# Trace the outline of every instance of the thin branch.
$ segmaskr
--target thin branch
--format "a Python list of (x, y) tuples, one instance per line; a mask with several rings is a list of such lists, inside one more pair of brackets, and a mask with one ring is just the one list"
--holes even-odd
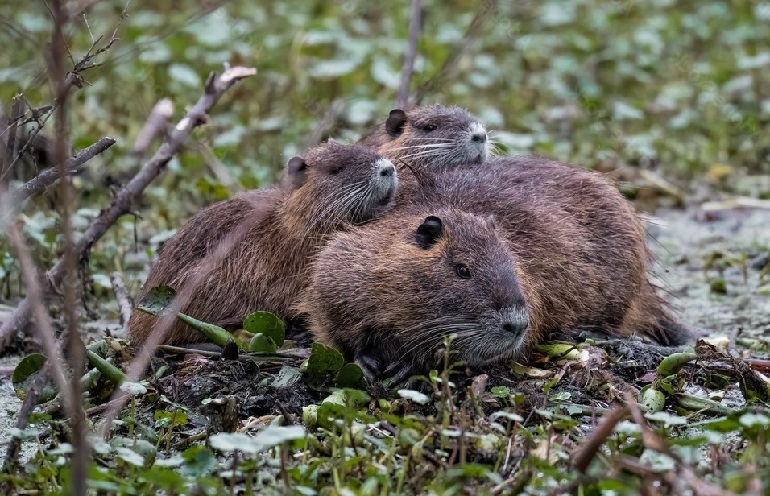
[(486, 0), (473, 18), (456, 50), (449, 54), (435, 76), (419, 85), (416, 91), (415, 104), (420, 105), (426, 94), (431, 91), (445, 79), (448, 79), (456, 69), (458, 63), (462, 56), (472, 45), (471, 41), (477, 37), (482, 32), (488, 18), (492, 16), (498, 11), (497, 0)]
[(60, 260), (64, 272), (67, 276), (63, 294), (63, 314), (65, 326), (67, 358), (69, 367), (72, 371), (72, 377), (68, 386), (70, 401), (75, 404), (69, 411), (69, 424), (73, 449), (71, 460), (72, 468), (70, 494), (85, 496), (87, 490), (88, 462), (90, 458), (90, 446), (88, 442), (86, 417), (83, 409), (80, 377), (85, 366), (85, 348), (79, 331), (78, 298), (77, 290), (78, 268), (73, 235), (72, 215), (74, 195), (73, 187), (66, 166), (68, 152), (67, 145), (69, 139), (68, 118), (70, 85), (66, 80), (70, 78), (66, 73), (65, 66), (68, 53), (64, 31), (68, 19), (63, 0), (52, 0), (52, 11), (54, 26), (51, 42), (49, 64), (49, 75), (55, 94), (55, 124), (54, 161), (57, 165), (60, 179), (57, 186), (60, 193), (58, 205), (60, 211), (61, 231), (63, 242), (63, 254)]
[(409, 29), (409, 39), (402, 70), (396, 105), (397, 108), (403, 109), (407, 107), (409, 94), (409, 86), (414, 67), (417, 51), (417, 45), (420, 34), (422, 22), (421, 16), (422, 12), (421, 0), (412, 0)]
[(165, 131), (169, 120), (173, 114), (173, 104), (169, 98), (163, 98), (156, 103), (151, 112), (144, 126), (137, 136), (132, 153), (140, 157), (144, 155), (154, 139), (158, 134)]
[(83, 165), (97, 155), (108, 149), (117, 142), (112, 138), (105, 137), (86, 148), (78, 152), (66, 161), (62, 168), (60, 165), (47, 169), (20, 187), (12, 193), (13, 195), (12, 205), (19, 209), (21, 203), (31, 196), (39, 194), (43, 192), (49, 187), (56, 183), (61, 177), (61, 170), (65, 170), (67, 175), (73, 175), (80, 171)]
[(131, 303), (128, 297), (122, 277), (119, 272), (112, 272), (110, 276), (111, 283), (116, 297), (120, 313), (121, 324), (124, 331), (126, 330), (131, 314)]
[(30, 308), (34, 313), (35, 325), (31, 326), (51, 366), (51, 371), (61, 397), (64, 409), (68, 416), (72, 417), (77, 409), (82, 408), (79, 399), (72, 398), (68, 381), (65, 375), (60, 347), (55, 338), (55, 332), (51, 323), (46, 306), (43, 300), (43, 294), (38, 275), (39, 273), (32, 259), (28, 248), (24, 242), (23, 237), (17, 225), (13, 223), (9, 229), (9, 239), (16, 252), (22, 272), (27, 291), (27, 296), (25, 300)]
[[(98, 217), (94, 219), (79, 240), (75, 248), (75, 252), (80, 260), (86, 260), (92, 247), (122, 215), (129, 213), (131, 207), (147, 186), (161, 173), (165, 166), (181, 147), (194, 128), (204, 123), (210, 110), (227, 90), (239, 80), (256, 74), (256, 69), (241, 67), (227, 68), (219, 78), (213, 71), (209, 76), (206, 82), (204, 94), (178, 123), (168, 139), (149, 161), (145, 163), (137, 174), (113, 199), (109, 207), (103, 210)], [(0, 326), (0, 354), (6, 345), (13, 331), (27, 322), (31, 307), (25, 297), (10, 318)], [(47, 272), (51, 291), (60, 284), (64, 275), (64, 266), (61, 259)]]
[(315, 127), (304, 143), (304, 149), (307, 149), (320, 143), (324, 135), (334, 124), (344, 107), (344, 101), (341, 97), (332, 101)]

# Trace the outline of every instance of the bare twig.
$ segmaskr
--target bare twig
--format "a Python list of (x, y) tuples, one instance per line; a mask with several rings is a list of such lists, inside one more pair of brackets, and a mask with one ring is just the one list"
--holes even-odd
[(153, 140), (159, 133), (164, 132), (173, 113), (173, 104), (169, 98), (163, 98), (157, 102), (153, 108), (147, 121), (137, 137), (133, 148), (132, 153), (138, 156), (143, 156), (151, 145)]
[[(56, 98), (51, 106), (50, 111), (30, 134), (27, 141), (20, 151), (16, 154), (10, 164), (0, 177), (0, 182), (4, 181), (7, 176), (30, 148), (38, 134), (43, 128), (50, 117), (54, 112), (59, 101), (67, 97), (71, 88), (75, 86), (81, 88), (84, 81), (81, 73), (98, 65), (92, 62), (94, 58), (110, 49), (118, 39), (116, 35), (123, 20), (127, 15), (127, 10), (132, 0), (128, 0), (115, 26), (111, 36), (105, 45), (97, 49), (96, 47), (101, 41), (103, 37), (97, 38), (87, 52), (79, 62), (75, 63), (72, 70), (67, 73), (62, 87), (56, 93)], [(69, 16), (63, 9), (56, 11), (62, 24), (66, 23)], [(53, 50), (65, 50), (64, 38), (62, 37), (56, 42), (63, 43), (61, 47), (52, 47)]]
[(124, 331), (126, 330), (131, 314), (131, 303), (128, 297), (121, 274), (118, 272), (113, 272), (110, 276), (111, 283), (117, 299), (120, 315), (121, 324)]
[(408, 43), (401, 74), (400, 84), (397, 98), (396, 107), (402, 109), (407, 107), (409, 94), (409, 86), (417, 53), (417, 46), (422, 24), (421, 16), (422, 12), (422, 4), (421, 0), (412, 0), (410, 16), (409, 33)]
[(31, 326), (51, 366), (51, 372), (61, 396), (65, 412), (72, 418), (76, 409), (82, 408), (79, 399), (72, 398), (68, 380), (65, 375), (62, 356), (55, 338), (55, 333), (44, 303), (37, 270), (17, 225), (13, 224), (8, 229), (9, 239), (16, 252), (22, 272), (27, 290), (27, 296), (25, 300), (34, 313), (35, 325)]
[[(213, 71), (206, 81), (204, 94), (178, 123), (168, 139), (149, 161), (145, 163), (137, 174), (113, 199), (109, 207), (103, 210), (97, 218), (92, 222), (78, 241), (75, 251), (80, 260), (86, 259), (92, 247), (121, 216), (129, 212), (132, 205), (142, 192), (160, 173), (173, 156), (181, 147), (194, 128), (204, 123), (208, 112), (228, 89), (239, 80), (256, 74), (256, 69), (241, 67), (227, 68), (219, 78)], [(25, 297), (9, 319), (0, 328), (0, 353), (14, 330), (26, 323), (31, 307)], [(47, 273), (51, 291), (62, 282), (65, 271), (63, 261), (59, 260)]]
[(584, 474), (601, 447), (612, 434), (617, 424), (630, 413), (628, 406), (616, 406), (607, 413), (582, 445), (572, 453), (572, 463), (578, 471)]
[(13, 195), (12, 205), (18, 209), (20, 208), (22, 202), (31, 196), (42, 193), (49, 187), (59, 180), (62, 169), (66, 171), (67, 175), (73, 175), (80, 171), (83, 165), (97, 155), (101, 153), (117, 142), (112, 138), (106, 137), (101, 139), (92, 145), (78, 152), (73, 156), (65, 161), (62, 168), (59, 164), (42, 172), (19, 188), (12, 193)]
[(450, 78), (452, 74), (456, 69), (458, 62), (464, 54), (472, 45), (471, 40), (475, 39), (482, 31), (487, 19), (493, 15), (498, 9), (497, 4), (498, 0), (486, 0), (482, 5), (472, 20), (459, 44), (458, 48), (450, 54), (439, 69), (435, 76), (418, 86), (415, 96), (415, 105), (420, 105), (426, 94), (434, 89), (444, 80)]
[[(68, 277), (64, 285), (63, 300), (63, 314), (66, 326), (68, 363), (73, 375), (67, 389), (61, 390), (62, 395), (68, 389), (73, 406), (68, 413), (73, 448), (71, 485), (70, 493), (74, 495), (85, 495), (90, 447), (87, 438), (86, 416), (81, 403), (81, 384), (79, 378), (85, 366), (85, 349), (79, 330), (77, 304), (77, 262), (73, 236), (72, 213), (74, 196), (71, 180), (66, 167), (68, 135), (67, 122), (70, 84), (65, 69), (67, 50), (63, 29), (69, 19), (62, 0), (52, 0), (52, 10), (54, 29), (51, 42), (51, 55), (49, 59), (49, 76), (56, 95), (55, 104), (55, 124), (54, 161), (57, 165), (60, 179), (57, 186), (60, 192), (58, 205), (61, 219), (61, 231), (64, 247), (61, 262), (64, 272)], [(49, 360), (55, 358), (49, 354)]]
[(309, 134), (304, 143), (304, 149), (307, 149), (320, 143), (324, 135), (334, 124), (344, 107), (344, 99), (340, 98), (333, 100), (311, 133)]

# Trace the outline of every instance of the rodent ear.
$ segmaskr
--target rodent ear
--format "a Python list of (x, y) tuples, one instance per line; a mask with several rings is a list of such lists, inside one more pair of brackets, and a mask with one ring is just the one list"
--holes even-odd
[(442, 234), (443, 230), (442, 220), (438, 217), (432, 216), (428, 216), (416, 230), (416, 239), (418, 246), (423, 249), (428, 249), (438, 241)]
[(307, 181), (307, 163), (302, 157), (294, 156), (288, 162), (286, 168), (288, 180), (294, 189), (301, 187)]
[(397, 136), (402, 133), (407, 120), (406, 114), (403, 110), (399, 109), (392, 109), (390, 113), (385, 125), (387, 131), (390, 135)]

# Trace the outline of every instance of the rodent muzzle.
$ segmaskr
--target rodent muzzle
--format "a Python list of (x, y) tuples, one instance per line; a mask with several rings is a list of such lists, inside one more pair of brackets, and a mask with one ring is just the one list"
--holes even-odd
[(529, 314), (525, 307), (506, 308), (500, 312), (502, 319), (501, 327), (505, 331), (517, 337), (522, 335), (528, 329), (529, 323)]
[(479, 143), (481, 144), (486, 143), (487, 139), (487, 134), (485, 133), (474, 133), (471, 138), (471, 141), (475, 143)]

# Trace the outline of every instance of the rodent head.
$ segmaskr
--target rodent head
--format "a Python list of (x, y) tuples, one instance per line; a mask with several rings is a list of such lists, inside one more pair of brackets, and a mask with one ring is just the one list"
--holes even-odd
[(405, 329), (410, 333), (424, 333), (422, 341), (434, 350), (441, 346), (443, 336), (454, 332), (458, 335), (451, 348), (459, 353), (457, 357), (469, 366), (479, 366), (516, 356), (526, 344), (529, 325), (529, 316), (517, 275), (515, 260), (496, 228), (492, 217), (485, 218), (457, 211), (444, 211), (426, 217), (413, 231), (410, 252), (413, 266), (405, 269), (414, 272), (416, 283), (422, 281), (418, 296), (423, 306), (422, 322), (413, 329)]
[(302, 157), (295, 156), (287, 162), (285, 183), (292, 191), (286, 201), (286, 208), (307, 222), (307, 233), (320, 226), (332, 229), (344, 222), (359, 223), (372, 219), (392, 207), (398, 186), (398, 175), (394, 165), (371, 149), (360, 145), (348, 145), (330, 141), (311, 149)]
[(490, 156), (488, 136), (485, 127), (465, 109), (455, 106), (430, 105), (418, 107), (405, 111), (401, 109), (392, 109), (385, 123), (379, 131), (379, 152), (391, 159), (404, 161), (416, 170), (443, 170), (483, 162)]

